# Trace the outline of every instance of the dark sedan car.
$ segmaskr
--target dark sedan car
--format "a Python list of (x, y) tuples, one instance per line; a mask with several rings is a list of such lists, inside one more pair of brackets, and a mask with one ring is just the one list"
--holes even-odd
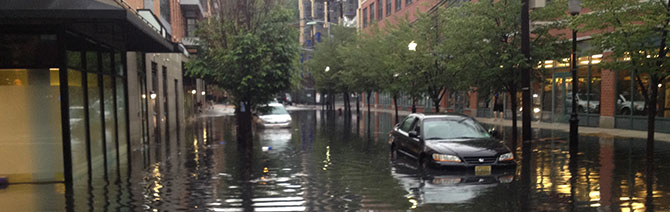
[(458, 114), (436, 115), (412, 114), (394, 127), (390, 134), (390, 140), (391, 150), (394, 158), (401, 154), (417, 159), (423, 167), (434, 166), (465, 167), (469, 168), (474, 167), (476, 173), (490, 174), (492, 167), (515, 167), (514, 157), (510, 149), (497, 138), (489, 133), (476, 121), (470, 117)]

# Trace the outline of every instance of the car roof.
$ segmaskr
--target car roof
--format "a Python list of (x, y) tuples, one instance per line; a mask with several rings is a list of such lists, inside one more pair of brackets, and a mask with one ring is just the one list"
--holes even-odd
[(415, 116), (421, 118), (419, 119), (432, 118), (473, 118), (469, 116), (461, 113), (452, 112), (448, 112), (446, 113), (414, 113), (409, 115), (411, 116)]

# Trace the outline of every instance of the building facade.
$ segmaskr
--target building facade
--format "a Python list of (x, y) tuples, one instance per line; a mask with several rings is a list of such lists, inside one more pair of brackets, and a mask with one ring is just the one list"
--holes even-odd
[[(0, 5), (0, 72), (0, 114), (0, 162), (0, 176), (7, 178), (11, 183), (58, 182), (69, 184), (87, 179), (105, 179), (121, 167), (128, 167), (130, 162), (147, 156), (146, 150), (149, 145), (179, 140), (179, 129), (189, 114), (185, 109), (184, 99), (195, 98), (190, 91), (184, 91), (183, 67), (190, 54), (181, 39), (189, 35), (189, 19), (201, 19), (206, 14), (204, 5), (210, 6), (209, 1), (189, 0), (11, 0)], [(199, 94), (205, 86), (194, 86)]]
[[(579, 84), (577, 94), (578, 112), (581, 126), (643, 130), (647, 130), (647, 117), (643, 95), (639, 84), (635, 79), (635, 74), (628, 71), (618, 71), (608, 70), (601, 67), (601, 62), (608, 52), (592, 55), (583, 55), (590, 46), (589, 42), (594, 32), (580, 32), (577, 37), (578, 47), (577, 75)], [(568, 123), (571, 110), (572, 94), (572, 80), (570, 71), (569, 58), (541, 61), (535, 70), (542, 73), (542, 78), (532, 83), (532, 90), (533, 119), (548, 122)], [(382, 27), (387, 23), (383, 19), (388, 19), (392, 25), (397, 18), (408, 17), (412, 22), (416, 18), (412, 11), (429, 12), (431, 8), (438, 7), (445, 1), (419, 1), (381, 0), (368, 0), (362, 1), (359, 11), (361, 23), (359, 28), (363, 30), (375, 23)], [(478, 92), (475, 87), (467, 91), (447, 92), (441, 103), (442, 108), (479, 117), (492, 117), (493, 99), (492, 95), (479, 95), (486, 92)], [(656, 122), (656, 128), (658, 132), (670, 132), (670, 82), (667, 80), (657, 85), (659, 87), (658, 112)], [(383, 94), (376, 94), (370, 103), (380, 107), (393, 108), (393, 102), (391, 96)], [(505, 118), (511, 118), (510, 101), (516, 101), (521, 104), (521, 96), (519, 92), (517, 100), (511, 100), (507, 94), (502, 95), (505, 107)], [(432, 102), (427, 99), (417, 99), (418, 112), (429, 111), (433, 108)], [(399, 109), (409, 110), (412, 104), (410, 96), (399, 97), (398, 104)], [(531, 8), (544, 7), (547, 0), (531, 0)], [(648, 77), (643, 75), (639, 78), (642, 86), (648, 87)], [(556, 33), (569, 31), (565, 29)], [(581, 12), (588, 12), (587, 8)]]

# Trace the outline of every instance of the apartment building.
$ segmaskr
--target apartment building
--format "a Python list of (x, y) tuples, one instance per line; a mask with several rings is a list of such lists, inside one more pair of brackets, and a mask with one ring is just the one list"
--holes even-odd
[[(577, 38), (578, 45), (577, 70), (579, 89), (577, 96), (578, 108), (581, 126), (647, 130), (647, 116), (644, 103), (644, 97), (635, 79), (635, 74), (630, 71), (615, 71), (602, 68), (600, 63), (608, 52), (587, 55), (585, 50), (591, 48), (590, 42), (593, 32), (579, 32)], [(569, 55), (551, 60), (541, 61), (537, 68), (547, 69), (541, 79), (532, 83), (532, 102), (533, 108), (532, 117), (536, 120), (548, 122), (568, 123), (571, 110), (572, 81), (569, 62)], [(374, 23), (383, 28), (387, 21), (392, 24), (400, 18), (408, 17), (410, 21), (416, 20), (415, 12), (427, 12), (434, 8), (453, 1), (435, 0), (365, 0), (360, 2), (359, 15), (359, 29), (364, 31)], [(492, 117), (492, 96), (480, 96), (475, 88), (469, 91), (448, 92), (440, 105), (450, 111), (460, 112), (480, 117)], [(670, 82), (666, 81), (658, 85), (659, 90), (658, 116), (656, 120), (657, 132), (670, 132)], [(393, 104), (392, 99), (389, 95), (381, 93), (374, 96), (372, 104), (391, 108)], [(419, 111), (429, 111), (433, 107), (432, 102), (422, 98), (417, 101)], [(398, 100), (398, 104), (401, 109), (409, 110), (413, 101), (408, 97), (402, 97)], [(531, 9), (546, 6), (548, 0), (530, 0)], [(509, 103), (513, 100), (507, 95), (503, 95), (506, 111), (506, 117), (511, 118)], [(643, 86), (648, 87), (648, 79), (643, 75), (640, 80)], [(568, 29), (555, 32), (570, 34)], [(516, 95), (520, 98), (515, 101), (521, 102), (521, 95)], [(587, 12), (586, 8), (581, 12)], [(572, 39), (568, 37), (563, 39)]]

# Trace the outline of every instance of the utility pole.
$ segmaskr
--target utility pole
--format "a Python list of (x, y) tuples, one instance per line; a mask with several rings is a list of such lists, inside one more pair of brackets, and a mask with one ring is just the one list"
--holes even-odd
[(521, 48), (522, 52), (526, 58), (527, 66), (522, 66), (521, 72), (522, 98), (523, 98), (522, 105), (522, 137), (524, 145), (532, 139), (531, 128), (531, 102), (530, 75), (531, 63), (529, 29), (529, 0), (522, 0), (521, 17)]

